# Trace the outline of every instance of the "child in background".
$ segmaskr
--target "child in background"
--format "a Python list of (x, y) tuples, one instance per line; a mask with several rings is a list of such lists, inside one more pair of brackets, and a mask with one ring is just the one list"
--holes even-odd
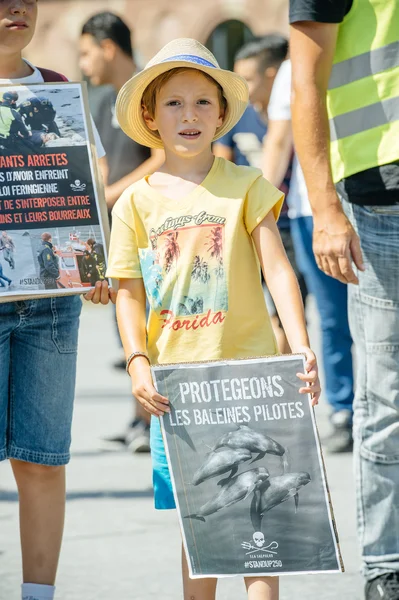
[[(237, 166), (212, 154), (211, 143), (229, 130), (240, 118), (248, 102), (247, 83), (236, 74), (220, 69), (213, 55), (195, 40), (179, 39), (168, 44), (152, 60), (142, 72), (135, 76), (122, 88), (117, 101), (117, 116), (123, 130), (136, 141), (154, 148), (165, 148), (166, 161), (159, 170), (129, 187), (114, 206), (108, 276), (119, 279), (120, 287), (117, 302), (118, 323), (127, 359), (127, 369), (133, 380), (133, 394), (152, 415), (151, 441), (156, 509), (176, 508), (158, 418), (169, 411), (168, 399), (157, 393), (151, 377), (150, 364), (244, 358), (278, 353), (263, 295), (260, 276), (260, 264), (276, 305), (293, 352), (306, 353), (306, 373), (297, 375), (305, 383), (299, 393), (311, 393), (316, 404), (320, 394), (316, 359), (309, 346), (301, 297), (296, 278), (284, 251), (276, 224), (284, 195), (264, 179), (259, 169)], [(184, 599), (215, 600), (217, 579), (190, 579), (186, 560), (183, 552)], [(278, 577), (255, 577), (245, 579), (249, 600), (278, 600)], [(145, 319), (146, 294), (151, 307), (147, 329)]]
[[(0, 461), (10, 460), (18, 491), (20, 530), (23, 569), (22, 600), (53, 600), (55, 593), (55, 582), (64, 526), (65, 506), (65, 466), (70, 460), (71, 429), (75, 386), (79, 320), (82, 305), (80, 296), (65, 296), (0, 303)], [(38, 11), (37, 0), (0, 0), (0, 83), (8, 86), (37, 84), (67, 81), (63, 74), (36, 67), (23, 58), (23, 52), (34, 36)], [(88, 292), (84, 298), (96, 304), (114, 302), (116, 294), (105, 280)], [(1, 120), (1, 113), (11, 112), (0, 108), (0, 151), (0, 155), (16, 153), (15, 146), (8, 149), (12, 120)], [(97, 133), (96, 145), (99, 158), (105, 154)], [(9, 597), (0, 581), (0, 598)], [(1, 246), (8, 246), (3, 232)], [(15, 94), (9, 94), (8, 100), (16, 100)], [(0, 286), (0, 293), (8, 291)], [(8, 254), (10, 268), (12, 255)]]

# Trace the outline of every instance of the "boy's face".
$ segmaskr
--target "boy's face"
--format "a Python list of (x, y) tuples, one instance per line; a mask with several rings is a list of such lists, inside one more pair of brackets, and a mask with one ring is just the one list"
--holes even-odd
[(234, 72), (243, 77), (247, 82), (249, 90), (249, 98), (251, 105), (266, 106), (269, 100), (276, 70), (270, 67), (263, 72), (259, 68), (259, 63), (257, 57), (235, 61)]
[(224, 117), (223, 110), (220, 105), (217, 86), (194, 68), (174, 76), (168, 81), (164, 85), (157, 94), (155, 117), (151, 118), (148, 112), (144, 109), (144, 118), (148, 127), (153, 131), (158, 131), (165, 147), (174, 153), (186, 157), (193, 157), (210, 148), (217, 129), (222, 125)]
[(103, 85), (109, 82), (109, 70), (110, 58), (108, 50), (109, 50), (109, 44), (104, 42), (104, 43), (99, 44), (93, 36), (89, 34), (83, 34), (80, 39), (79, 44), (79, 50), (80, 54), (79, 65), (82, 72), (89, 80), (92, 86), (96, 86)]
[(37, 0), (0, 0), (0, 57), (20, 53), (30, 42), (34, 34), (37, 16)]

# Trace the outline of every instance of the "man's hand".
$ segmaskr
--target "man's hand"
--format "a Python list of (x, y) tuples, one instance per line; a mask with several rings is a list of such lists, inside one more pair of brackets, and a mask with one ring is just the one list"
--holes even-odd
[(107, 279), (106, 280), (96, 282), (95, 287), (91, 290), (84, 296), (85, 300), (93, 302), (95, 304), (100, 304), (107, 305), (111, 301), (114, 305), (116, 302), (117, 292), (111, 287), (109, 287)]
[(335, 207), (314, 216), (313, 249), (318, 267), (326, 274), (337, 279), (346, 284), (350, 283), (358, 285), (359, 281), (353, 269), (352, 260), (360, 271), (364, 271), (364, 268), (359, 238), (341, 208)]

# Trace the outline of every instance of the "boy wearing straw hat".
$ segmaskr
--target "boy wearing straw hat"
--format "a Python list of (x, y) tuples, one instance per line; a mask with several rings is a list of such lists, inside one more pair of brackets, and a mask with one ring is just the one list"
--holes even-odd
[[(307, 353), (306, 373), (297, 375), (304, 383), (300, 393), (312, 393), (314, 405), (318, 401), (320, 390), (316, 358), (309, 347), (300, 292), (295, 276), (282, 246), (276, 223), (284, 195), (264, 179), (259, 169), (237, 166), (212, 154), (211, 144), (236, 124), (248, 104), (247, 83), (236, 74), (220, 69), (213, 55), (196, 40), (178, 39), (165, 46), (140, 73), (136, 75), (121, 89), (116, 106), (118, 120), (125, 132), (139, 143), (165, 150), (165, 163), (157, 172), (130, 186), (114, 206), (108, 276), (119, 279), (120, 287), (117, 303), (118, 322), (127, 360), (127, 369), (132, 378), (134, 395), (152, 416), (151, 437), (156, 509), (176, 508), (158, 418), (169, 411), (168, 399), (158, 394), (152, 382), (150, 364), (244, 358), (251, 356), (277, 354), (277, 348), (263, 296), (259, 268), (260, 263), (293, 351)], [(216, 579), (189, 579), (186, 559), (183, 552), (184, 598), (215, 599)], [(254, 577), (245, 579), (250, 600), (276, 600), (278, 596), (278, 577)], [(145, 321), (145, 295), (151, 306), (147, 328)]]
[[(77, 295), (0, 303), (0, 461), (10, 460), (18, 491), (23, 577), (21, 600), (53, 600), (55, 593), (55, 581), (63, 533), (65, 510), (65, 470), (70, 458), (71, 428), (75, 387), (78, 336), (81, 301)], [(9, 86), (16, 84), (26, 85), (65, 81), (65, 77), (61, 74), (34, 66), (23, 58), (22, 53), (34, 36), (38, 12), (37, 0), (0, 0), (0, 83)], [(107, 304), (110, 300), (115, 301), (115, 293), (104, 280), (84, 296), (96, 304)], [(0, 593), (1, 598), (9, 597), (1, 580)], [(98, 156), (105, 155), (97, 135)]]

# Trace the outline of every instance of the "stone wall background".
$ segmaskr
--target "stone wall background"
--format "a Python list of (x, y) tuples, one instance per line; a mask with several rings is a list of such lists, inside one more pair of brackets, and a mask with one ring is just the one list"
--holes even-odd
[(272, 32), (288, 33), (288, 0), (173, 0), (100, 0), (41, 0), (39, 8), (39, 17), (36, 35), (26, 51), (25, 56), (35, 64), (60, 71), (72, 79), (79, 79), (77, 43), (83, 23), (92, 15), (103, 10), (111, 10), (121, 16), (132, 29), (137, 63), (142, 66), (167, 42), (177, 37), (193, 37), (204, 43), (212, 32), (220, 23), (232, 19), (236, 19), (246, 24), (256, 36)]

